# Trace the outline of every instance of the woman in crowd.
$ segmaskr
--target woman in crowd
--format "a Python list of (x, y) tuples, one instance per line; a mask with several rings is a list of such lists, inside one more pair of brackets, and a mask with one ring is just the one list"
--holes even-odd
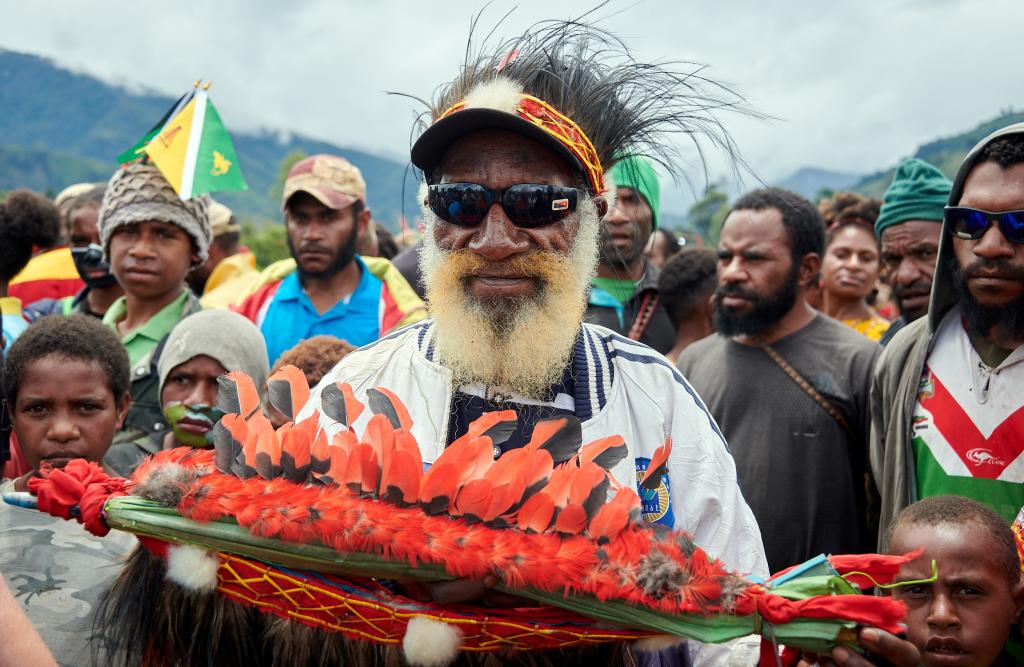
[(869, 302), (878, 286), (880, 267), (880, 248), (872, 227), (880, 209), (880, 200), (842, 191), (830, 199), (822, 200), (819, 207), (827, 225), (826, 248), (821, 267), (821, 310), (827, 315), (840, 321), (873, 340), (878, 341), (891, 325), (873, 309)]

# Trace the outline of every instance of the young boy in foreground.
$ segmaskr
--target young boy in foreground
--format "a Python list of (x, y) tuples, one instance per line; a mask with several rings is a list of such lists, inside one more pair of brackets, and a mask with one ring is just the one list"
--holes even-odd
[[(897, 579), (901, 585), (893, 590), (893, 596), (907, 604), (908, 639), (921, 651), (921, 663), (926, 666), (984, 667), (1018, 664), (1004, 649), (1004, 645), (1024, 606), (1024, 585), (1013, 533), (1001, 517), (987, 507), (967, 498), (958, 496), (934, 496), (913, 504), (902, 511), (890, 526), (886, 542), (889, 553), (900, 554), (923, 548), (922, 555), (902, 568)], [(930, 583), (933, 559), (937, 567), (938, 579)]]
[[(22, 450), (32, 470), (25, 476), (3, 482), (0, 491), (27, 490), (27, 478), (37, 475), (42, 466), (64, 467), (70, 459), (83, 458), (99, 464), (124, 420), (129, 404), (129, 364), (127, 354), (116, 334), (97, 320), (84, 315), (46, 317), (29, 327), (7, 351), (3, 376), (3, 391)], [(113, 532), (100, 540), (87, 532), (81, 525), (39, 512), (17, 508), (0, 502), (0, 569), (12, 593), (60, 664), (87, 665), (93, 612), (135, 541), (129, 534)]]

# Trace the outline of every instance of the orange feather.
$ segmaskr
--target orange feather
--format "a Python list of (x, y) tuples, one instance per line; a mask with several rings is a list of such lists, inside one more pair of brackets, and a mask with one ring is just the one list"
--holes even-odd
[(378, 461), (382, 461), (385, 457), (385, 453), (393, 450), (395, 446), (395, 431), (386, 415), (382, 414), (375, 414), (370, 419), (363, 433), (362, 442), (371, 446), (376, 454)]
[(306, 403), (311, 395), (304, 373), (294, 365), (285, 365), (268, 378), (268, 391), (271, 404), (289, 419), (293, 419)]
[(418, 447), (414, 450), (404, 449), (397, 449), (386, 459), (382, 469), (380, 485), (380, 495), (385, 501), (400, 505), (405, 505), (418, 501), (423, 473)]
[(555, 510), (554, 504), (550, 496), (544, 493), (537, 493), (526, 501), (519, 510), (517, 516), (517, 525), (522, 530), (530, 532), (543, 533), (550, 527)]
[(311, 444), (308, 430), (297, 426), (286, 430), (283, 426), (279, 435), (281, 446), (281, 466), (283, 474), (291, 481), (297, 483), (304, 483), (311, 467)]
[[(391, 422), (395, 429), (401, 428), (407, 431), (412, 430), (413, 422), (407, 408), (395, 393), (383, 387), (376, 387), (369, 391), (373, 392), (377, 392), (380, 398), (385, 399), (377, 406), (384, 410), (383, 414), (393, 413), (398, 423)], [(368, 394), (371, 398), (371, 409), (374, 408), (373, 394)]]
[(619, 535), (630, 522), (638, 520), (641, 507), (640, 497), (631, 488), (622, 488), (616, 494), (612, 501), (601, 507), (590, 523), (587, 530), (588, 534), (600, 544), (604, 544)]
[(458, 492), (454, 504), (453, 516), (471, 516), (481, 520), (486, 515), (493, 489), (491, 482), (485, 479), (474, 479), (465, 484)]
[(435, 515), (446, 511), (455, 495), (459, 484), (461, 471), (457, 463), (453, 461), (441, 462), (439, 458), (426, 472), (422, 479), (419, 499), (428, 514)]
[(555, 522), (555, 529), (559, 532), (573, 535), (580, 534), (586, 525), (587, 517), (586, 511), (581, 504), (572, 503), (567, 505), (559, 512)]
[(310, 447), (311, 469), (314, 473), (323, 474), (329, 470), (331, 455), (330, 451), (332, 448), (328, 443), (326, 433), (322, 430), (318, 430)]
[(219, 397), (218, 402), (226, 412), (238, 413), (244, 417), (252, 415), (260, 406), (261, 401), (259, 392), (252, 378), (247, 374), (241, 371), (232, 371), (222, 378), (219, 382), (220, 391), (225, 395)]
[(613, 435), (590, 442), (581, 448), (579, 458), (581, 464), (594, 462), (606, 469), (610, 469), (627, 455), (627, 450), (624, 439), (619, 435)]
[(656, 449), (652, 455), (647, 470), (640, 483), (641, 488), (650, 489), (656, 489), (660, 483), (661, 477), (667, 470), (667, 466), (672, 447), (671, 437), (667, 437), (664, 444)]
[(321, 393), (321, 412), (328, 417), (347, 426), (352, 426), (366, 407), (355, 397), (352, 387), (347, 383), (336, 383), (325, 387)]

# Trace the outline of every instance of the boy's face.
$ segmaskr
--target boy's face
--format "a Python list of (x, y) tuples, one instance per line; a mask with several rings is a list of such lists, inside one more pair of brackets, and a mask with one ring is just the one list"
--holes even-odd
[(996, 540), (986, 528), (972, 523), (964, 525), (909, 525), (899, 528), (893, 536), (890, 549), (894, 553), (903, 553), (922, 548), (922, 556), (902, 567), (897, 582), (930, 579), (932, 558), (937, 562), (938, 580), (932, 583), (906, 585), (894, 589), (893, 597), (904, 601), (907, 606), (908, 639), (921, 651), (923, 666), (989, 667), (999, 655), (1021, 605), (1021, 584), (1011, 585), (1004, 568), (995, 554), (999, 552)]
[(109, 258), (113, 272), (127, 293), (144, 300), (158, 300), (173, 291), (177, 294), (181, 290), (186, 276), (192, 266), (199, 262), (191, 237), (182, 228), (174, 224), (157, 221), (123, 224), (114, 230), (110, 241)]
[(169, 372), (161, 391), (161, 400), (165, 415), (179, 443), (196, 447), (210, 445), (205, 439), (223, 413), (215, 409), (219, 390), (218, 378), (229, 372), (221, 363), (207, 355), (198, 355), (175, 367)]
[(130, 398), (128, 393), (116, 400), (111, 392), (107, 373), (99, 363), (52, 354), (32, 361), (24, 368), (13, 410), (13, 426), (23, 451), (34, 471), (38, 471), (42, 463), (47, 462), (56, 467), (63, 467), (70, 459), (83, 458), (97, 463), (101, 461), (126, 415)]

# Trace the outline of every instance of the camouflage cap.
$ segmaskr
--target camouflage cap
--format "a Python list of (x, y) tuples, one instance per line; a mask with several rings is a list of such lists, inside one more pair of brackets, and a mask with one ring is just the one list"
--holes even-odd
[(325, 206), (337, 210), (346, 208), (356, 201), (366, 204), (366, 185), (360, 170), (342, 157), (323, 154), (318, 154), (304, 159), (295, 164), (289, 172), (283, 188), (282, 208), (286, 207), (288, 201), (297, 192), (306, 192), (315, 198)]

